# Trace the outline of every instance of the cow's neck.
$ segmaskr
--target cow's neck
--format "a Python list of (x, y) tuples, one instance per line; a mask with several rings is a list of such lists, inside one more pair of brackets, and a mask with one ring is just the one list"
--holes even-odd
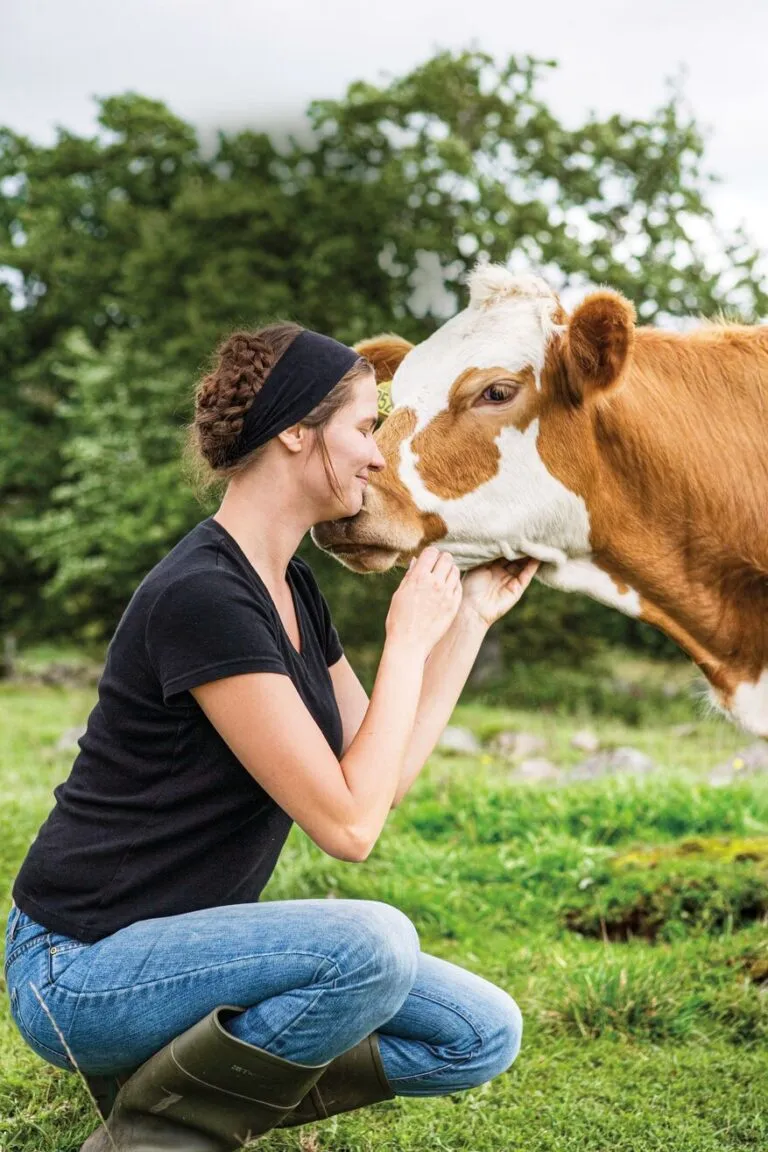
[(768, 385), (755, 378), (761, 352), (768, 360), (768, 333), (752, 330), (714, 330), (688, 338), (641, 329), (638, 335), (632, 369), (621, 390), (575, 414), (552, 411), (543, 423), (539, 442), (548, 467), (572, 490), (584, 498), (589, 513), (592, 560), (617, 593), (610, 603), (661, 628), (692, 655), (715, 687), (720, 701), (728, 708), (740, 684), (760, 684), (764, 672), (765, 723), (768, 736), (768, 469), (765, 457)]

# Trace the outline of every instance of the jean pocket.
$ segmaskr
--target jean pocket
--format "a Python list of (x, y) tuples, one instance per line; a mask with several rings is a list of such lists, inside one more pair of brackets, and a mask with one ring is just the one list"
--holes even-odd
[(48, 957), (48, 975), (50, 983), (54, 984), (70, 966), (85, 950), (89, 949), (91, 945), (60, 934), (51, 933), (49, 938)]
[(18, 935), (16, 940), (6, 954), (4, 964), (4, 973), (7, 978), (12, 967), (23, 957), (33, 950), (37, 949), (41, 950), (46, 947), (49, 934), (46, 930), (42, 929), (33, 936), (22, 937)]
[(10, 994), (10, 1002), (11, 1016), (21, 1037), (30, 1048), (44, 1060), (60, 1068), (71, 1069), (73, 1066), (65, 1051), (54, 1034), (51, 1042), (58, 1045), (56, 1049), (42, 1042), (37, 1035), (38, 1025), (45, 1011), (41, 997), (31, 987), (26, 989), (12, 988)]

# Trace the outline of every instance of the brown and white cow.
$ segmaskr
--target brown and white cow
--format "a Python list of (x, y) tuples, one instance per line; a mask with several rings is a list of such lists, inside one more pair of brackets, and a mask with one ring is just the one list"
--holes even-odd
[(499, 266), (484, 265), (471, 274), (469, 306), (417, 347), (390, 335), (366, 341), (358, 348), (392, 384), (393, 411), (376, 435), (388, 467), (370, 480), (361, 512), (354, 517), (317, 526), (313, 538), (356, 572), (380, 571), (405, 562), (428, 543), (437, 542), (465, 569), (498, 556), (540, 558), (539, 579), (558, 589), (581, 592), (660, 628), (688, 652), (710, 680), (714, 701), (751, 732), (768, 737), (768, 326), (703, 325), (684, 334), (636, 326), (633, 307), (615, 292), (597, 291), (567, 316), (555, 295), (540, 278), (515, 276)]

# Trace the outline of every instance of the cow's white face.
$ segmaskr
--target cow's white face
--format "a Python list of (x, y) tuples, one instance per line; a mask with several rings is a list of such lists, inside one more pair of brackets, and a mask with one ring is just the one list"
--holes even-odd
[[(381, 570), (406, 560), (428, 543), (436, 541), (453, 555), (461, 568), (468, 568), (500, 556), (531, 555), (554, 564), (589, 551), (589, 519), (585, 499), (565, 486), (545, 460), (540, 443), (541, 422), (554, 407), (564, 409), (564, 380), (555, 351), (567, 344), (567, 319), (553, 291), (539, 278), (514, 276), (501, 267), (482, 266), (471, 275), (469, 306), (424, 342), (413, 349), (401, 342), (400, 361), (392, 379), (393, 412), (376, 436), (388, 467), (369, 484), (363, 509), (356, 517), (315, 527), (315, 540), (357, 571)], [(358, 346), (375, 364), (379, 355), (392, 365), (392, 344), (383, 337)]]

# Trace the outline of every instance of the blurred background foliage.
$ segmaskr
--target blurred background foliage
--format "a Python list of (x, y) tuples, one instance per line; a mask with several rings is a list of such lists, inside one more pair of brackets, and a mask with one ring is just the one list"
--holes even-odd
[[(339, 101), (318, 101), (309, 107), (307, 132), (281, 140), (256, 130), (224, 134), (205, 149), (193, 129), (162, 104), (131, 93), (100, 100), (99, 132), (91, 139), (60, 130), (53, 146), (41, 146), (5, 127), (0, 130), (0, 632), (25, 643), (62, 639), (97, 648), (109, 637), (138, 582), (184, 533), (217, 506), (197, 500), (180, 472), (180, 447), (195, 382), (220, 338), (236, 325), (257, 326), (277, 317), (293, 319), (350, 343), (388, 329), (419, 341), (464, 303), (463, 277), (479, 256), (540, 267), (556, 288), (606, 282), (633, 299), (643, 322), (729, 311), (749, 320), (768, 314), (768, 288), (755, 274), (758, 253), (743, 234), (720, 235), (709, 209), (702, 133), (676, 90), (644, 120), (615, 115), (566, 128), (537, 95), (549, 62), (516, 56), (501, 64), (480, 52), (442, 53), (384, 86), (356, 82)], [(586, 600), (536, 587), (494, 632), (495, 659), (580, 663), (607, 642), (667, 655), (675, 650), (659, 633)], [(349, 574), (307, 542), (302, 549), (317, 572), (345, 643), (352, 648), (381, 641), (385, 610), (399, 575), (362, 579)]]

